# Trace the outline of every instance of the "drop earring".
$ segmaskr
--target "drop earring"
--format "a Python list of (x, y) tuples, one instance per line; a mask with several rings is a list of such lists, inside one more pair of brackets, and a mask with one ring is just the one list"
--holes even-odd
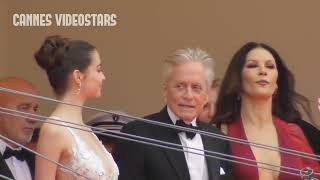
[(80, 81), (79, 87), (76, 92), (76, 95), (79, 95), (81, 90), (81, 83)]

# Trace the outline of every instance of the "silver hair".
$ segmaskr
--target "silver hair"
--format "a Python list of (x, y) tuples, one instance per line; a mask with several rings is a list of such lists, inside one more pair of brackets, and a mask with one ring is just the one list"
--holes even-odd
[(198, 62), (202, 64), (205, 69), (207, 78), (206, 81), (209, 89), (211, 86), (212, 82), (214, 79), (214, 59), (205, 51), (199, 48), (182, 48), (184, 49), (179, 49), (175, 51), (165, 59), (164, 63), (164, 67), (163, 74), (164, 82), (168, 82), (167, 81), (170, 76), (172, 72), (172, 68), (175, 66), (183, 64), (190, 62)]

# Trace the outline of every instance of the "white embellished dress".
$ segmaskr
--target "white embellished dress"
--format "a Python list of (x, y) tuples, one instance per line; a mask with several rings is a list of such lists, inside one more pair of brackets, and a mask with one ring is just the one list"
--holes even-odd
[[(85, 179), (94, 180), (117, 180), (119, 175), (119, 171), (117, 166), (112, 156), (105, 148), (94, 133), (91, 132), (94, 137), (99, 143), (104, 152), (104, 159), (102, 160), (86, 142), (80, 137), (76, 130), (70, 127), (66, 127), (72, 136), (74, 140), (74, 144), (72, 146), (72, 154), (70, 162), (67, 164), (62, 164), (70, 169), (69, 170), (62, 167), (58, 167), (58, 171), (62, 171), (63, 177), (65, 177), (69, 180), (81, 180)], [(103, 164), (103, 160), (108, 162), (108, 167), (105, 168)], [(57, 119), (61, 120), (60, 118), (56, 117), (50, 117)], [(62, 124), (66, 125), (65, 123)], [(73, 172), (69, 171), (72, 170)]]

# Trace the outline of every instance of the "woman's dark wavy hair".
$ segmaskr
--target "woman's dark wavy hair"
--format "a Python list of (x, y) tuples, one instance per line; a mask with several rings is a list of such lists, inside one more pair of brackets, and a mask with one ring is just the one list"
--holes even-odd
[(302, 120), (302, 116), (298, 109), (299, 104), (301, 106), (311, 120), (310, 103), (308, 99), (295, 91), (295, 80), (293, 75), (287, 67), (285, 63), (280, 56), (276, 50), (266, 44), (254, 42), (249, 42), (240, 48), (234, 55), (228, 67), (221, 85), (217, 100), (216, 109), (216, 113), (213, 118), (212, 123), (216, 123), (219, 128), (222, 123), (229, 123), (235, 120), (240, 117), (241, 101), (239, 98), (240, 93), (242, 89), (241, 85), (242, 83), (241, 74), (246, 61), (247, 54), (252, 50), (256, 48), (262, 48), (270, 52), (273, 56), (275, 60), (278, 72), (278, 77), (277, 82), (278, 88), (276, 93), (273, 98), (272, 107), (272, 113), (280, 118), (289, 122), (294, 122)]

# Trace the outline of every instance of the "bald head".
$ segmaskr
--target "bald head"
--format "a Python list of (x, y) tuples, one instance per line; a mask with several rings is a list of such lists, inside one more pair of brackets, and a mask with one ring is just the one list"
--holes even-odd
[[(27, 93), (36, 94), (36, 87), (30, 82), (21, 78), (15, 77), (8, 77), (0, 79), (0, 87), (11, 89), (19, 91), (22, 91)], [(0, 105), (5, 107), (8, 102), (21, 97), (21, 96), (11, 93), (5, 92), (0, 90)]]
[[(28, 118), (30, 116), (22, 117), (16, 116), (3, 113), (0, 112), (0, 134), (5, 136), (19, 143), (24, 145), (30, 141), (33, 133), (34, 128), (36, 127), (37, 123)], [(34, 98), (26, 96), (19, 95), (7, 92), (0, 90), (0, 107), (20, 111), (27, 113), (36, 113), (38, 106), (38, 102)], [(32, 83), (21, 78), (13, 77), (9, 77), (0, 79), (0, 87), (33, 94), (36, 94), (36, 88)], [(11, 143), (7, 142), (10, 145), (14, 147), (15, 145)]]

